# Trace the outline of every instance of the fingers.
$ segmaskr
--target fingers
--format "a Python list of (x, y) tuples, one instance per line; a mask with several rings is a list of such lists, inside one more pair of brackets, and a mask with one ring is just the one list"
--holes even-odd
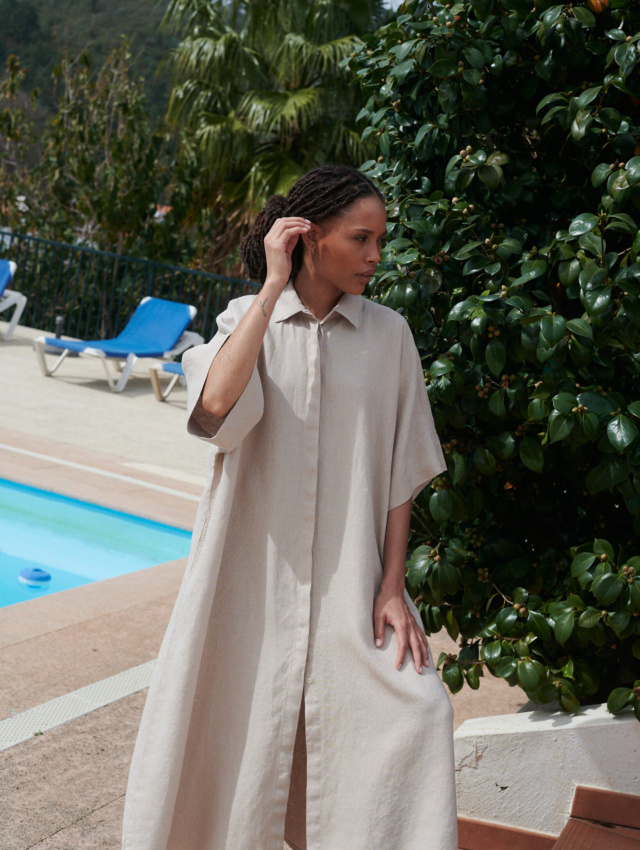
[(399, 598), (385, 599), (379, 595), (374, 605), (373, 619), (375, 644), (378, 648), (383, 645), (386, 625), (390, 625), (395, 630), (397, 645), (397, 652), (395, 664), (396, 669), (400, 670), (405, 660), (407, 649), (411, 649), (415, 669), (420, 675), (425, 667), (429, 667), (429, 654), (427, 638), (403, 600)]
[(420, 637), (423, 650), (423, 660), (424, 666), (429, 667), (429, 650), (428, 641), (426, 637), (422, 631), (418, 628), (418, 633)]
[(424, 644), (420, 639), (420, 635), (419, 631), (415, 625), (412, 625), (410, 629), (409, 641), (412, 651), (415, 669), (418, 673), (422, 673), (422, 666), (424, 662)]
[(308, 231), (312, 224), (311, 222), (301, 217), (286, 217), (276, 219), (265, 239), (271, 241), (283, 235), (289, 236), (293, 234), (300, 234)]
[(398, 651), (396, 661), (396, 669), (400, 669), (404, 661), (408, 646), (409, 643), (406, 629), (396, 629), (396, 634), (398, 646)]
[(382, 614), (374, 613), (374, 631), (375, 645), (378, 647), (382, 646), (384, 640), (385, 624), (385, 619)]
[(422, 673), (423, 667), (429, 667), (428, 644), (426, 637), (411, 615), (408, 615), (407, 620), (400, 625), (394, 626), (398, 645), (398, 650), (396, 660), (396, 669), (400, 669), (404, 661), (408, 649), (410, 646), (416, 672)]
[(293, 251), (300, 238), (312, 228), (313, 224), (302, 217), (287, 217), (277, 219), (264, 239), (268, 277), (273, 282), (279, 283), (280, 289), (284, 288), (290, 276), (292, 264), (291, 257)]

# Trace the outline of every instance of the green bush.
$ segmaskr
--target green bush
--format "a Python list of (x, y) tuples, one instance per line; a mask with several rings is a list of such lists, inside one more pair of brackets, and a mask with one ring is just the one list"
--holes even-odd
[(424, 494), (415, 513), (408, 582), (430, 633), (445, 627), (460, 644), (460, 653), (442, 658), (444, 679), (454, 693), (466, 683), (476, 689), (484, 670), (522, 688), (538, 704), (558, 699), (565, 710), (606, 699), (613, 713), (630, 704), (640, 720), (640, 235), (640, 6), (633, 0), (591, 0), (570, 5), (528, 0), (471, 0), (453, 5), (407, 0), (393, 22), (368, 39), (351, 62), (368, 99), (359, 116), (364, 140), (377, 139), (379, 157), (364, 168), (387, 192), (390, 221), (387, 268), (378, 276), (372, 296), (404, 313), (414, 331), (449, 468)]

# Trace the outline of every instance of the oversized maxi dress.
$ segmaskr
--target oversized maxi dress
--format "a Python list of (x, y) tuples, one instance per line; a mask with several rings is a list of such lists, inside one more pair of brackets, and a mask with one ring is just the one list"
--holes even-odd
[[(211, 362), (256, 296), (235, 299), (218, 319), (219, 331), (210, 343), (186, 352), (183, 363), (188, 385), (189, 432), (211, 443), (206, 486), (198, 511), (189, 561), (151, 681), (131, 768), (124, 815), (123, 850), (282, 850), (286, 819), (294, 823), (306, 809), (307, 850), (453, 850), (457, 847), (451, 706), (433, 662), (418, 675), (409, 650), (401, 670), (395, 670), (396, 637), (390, 626), (381, 649), (374, 646), (372, 611), (383, 573), (382, 561), (387, 513), (412, 498), (445, 466), (430, 411), (420, 360), (404, 317), (360, 296), (345, 294), (321, 323), (304, 307), (290, 281), (276, 303), (253, 374), (235, 406), (224, 419), (207, 421), (199, 399)], [(293, 754), (303, 705), (303, 745), (306, 749), (306, 795), (302, 760)], [(407, 594), (406, 601), (418, 623), (419, 615)], [(304, 838), (292, 837), (293, 845), (303, 850)]]

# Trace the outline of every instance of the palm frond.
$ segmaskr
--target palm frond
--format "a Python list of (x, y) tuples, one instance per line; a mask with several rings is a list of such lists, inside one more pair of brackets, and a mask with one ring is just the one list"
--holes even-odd
[(278, 91), (268, 90), (247, 92), (238, 107), (238, 115), (245, 119), (248, 127), (254, 131), (268, 134), (275, 131), (283, 138), (305, 131), (317, 121), (322, 114), (323, 98), (321, 89), (316, 88), (304, 88), (291, 91)]
[(214, 29), (223, 27), (223, 17), (217, 5), (209, 0), (169, 0), (161, 25), (163, 29), (177, 33), (193, 33), (196, 28), (205, 29)]
[(174, 83), (168, 111), (174, 127), (181, 128), (198, 162), (199, 190), (198, 204), (206, 201), (218, 224), (212, 243), (215, 255), (222, 256), (235, 245), (270, 193), (285, 194), (297, 179), (310, 168), (330, 161), (357, 165), (369, 156), (354, 125), (361, 94), (340, 63), (352, 54), (365, 32), (373, 31), (385, 17), (384, 0), (167, 0), (166, 25), (182, 35), (180, 45), (172, 52), (169, 61)]
[(226, 115), (207, 113), (202, 116), (200, 125), (194, 136), (200, 152), (204, 182), (213, 186), (222, 182), (227, 174), (235, 169), (246, 170), (253, 157), (252, 156), (255, 146), (253, 134), (248, 131), (243, 123), (233, 114)]
[[(185, 79), (196, 79), (205, 85), (229, 89), (241, 89), (249, 85), (254, 85), (266, 79), (262, 69), (259, 55), (243, 42), (237, 33), (227, 30), (214, 37), (209, 34), (185, 38), (170, 54), (170, 64), (174, 78), (177, 83)], [(229, 68), (233, 68), (233, 74), (229, 73)]]
[(203, 88), (197, 81), (188, 81), (173, 89), (170, 96), (167, 112), (167, 118), (170, 126), (187, 128), (194, 130), (199, 124), (203, 114), (209, 112), (227, 112), (232, 107), (225, 99), (220, 97), (220, 93), (212, 90)]
[(352, 54), (361, 41), (356, 35), (349, 35), (319, 44), (312, 43), (300, 33), (288, 33), (282, 40), (273, 58), (272, 69), (275, 76), (282, 81), (289, 80), (294, 86), (304, 81), (307, 85), (310, 81), (328, 74), (340, 74), (339, 63)]

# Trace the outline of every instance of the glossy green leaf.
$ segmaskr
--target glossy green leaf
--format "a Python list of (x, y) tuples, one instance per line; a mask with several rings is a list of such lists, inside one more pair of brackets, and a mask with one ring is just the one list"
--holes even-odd
[(528, 691), (533, 691), (537, 688), (540, 681), (540, 675), (533, 662), (528, 659), (523, 659), (517, 662), (517, 666), (518, 678), (524, 689)]
[(607, 702), (607, 709), (613, 714), (617, 714), (629, 704), (633, 696), (633, 691), (629, 688), (615, 688), (609, 695)]
[(600, 163), (593, 169), (591, 176), (591, 182), (594, 187), (598, 187), (608, 179), (611, 174), (611, 166), (607, 163)]
[(497, 189), (503, 177), (503, 171), (500, 165), (494, 164), (490, 165), (486, 164), (478, 168), (478, 178), (491, 189)]
[(607, 623), (612, 630), (619, 636), (628, 626), (631, 618), (631, 613), (628, 609), (623, 611), (618, 611), (608, 616)]
[(479, 665), (474, 664), (470, 668), (466, 669), (464, 674), (468, 685), (474, 690), (478, 689), (480, 685), (480, 679), (478, 671)]
[(565, 710), (570, 713), (578, 713), (580, 707), (580, 703), (578, 699), (573, 694), (569, 693), (562, 693), (559, 699), (560, 703)]
[(571, 575), (576, 577), (589, 570), (596, 560), (596, 555), (590, 552), (577, 553), (572, 562), (571, 569)]
[(572, 414), (564, 414), (554, 409), (549, 417), (549, 437), (551, 443), (563, 440), (571, 434), (575, 424), (575, 416)]
[(542, 449), (539, 443), (531, 437), (523, 437), (519, 449), (519, 455), (524, 465), (533, 471), (541, 473), (544, 465), (544, 457)]
[(640, 401), (635, 401), (627, 405), (627, 411), (633, 415), (640, 418)]
[(457, 664), (446, 664), (442, 671), (442, 679), (449, 688), (452, 694), (459, 692), (464, 683), (464, 679), (463, 674), (460, 668)]
[(596, 578), (591, 586), (591, 591), (600, 605), (606, 606), (615, 601), (622, 591), (622, 584), (613, 573), (606, 573)]
[(488, 400), (488, 408), (495, 417), (500, 419), (504, 418), (506, 414), (505, 395), (505, 390), (501, 389), (491, 394)]
[(465, 456), (455, 451), (452, 458), (454, 467), (453, 469), (452, 478), (454, 484), (460, 484), (466, 478), (467, 472), (467, 462)]
[(577, 99), (578, 106), (582, 109), (595, 100), (602, 90), (603, 86), (596, 86), (585, 89)]
[(620, 483), (628, 477), (629, 472), (628, 465), (624, 459), (618, 459), (606, 456), (599, 462), (597, 466), (589, 471), (586, 478), (586, 484), (587, 488), (590, 493), (596, 493), (606, 490), (611, 490), (615, 485)]
[(569, 227), (569, 234), (575, 237), (592, 231), (597, 226), (599, 221), (598, 217), (590, 213), (582, 213), (572, 221)]
[(483, 646), (481, 650), (481, 657), (491, 664), (495, 664), (500, 659), (502, 651), (501, 642), (497, 640)]
[(605, 555), (608, 560), (612, 562), (615, 560), (614, 548), (608, 540), (600, 538), (596, 538), (594, 541), (593, 548), (594, 553), (599, 556)]
[(607, 433), (609, 441), (618, 451), (623, 451), (634, 442), (638, 435), (638, 428), (627, 416), (620, 414), (611, 419), (607, 428)]
[(505, 658), (501, 658), (496, 665), (495, 672), (497, 676), (504, 679), (508, 678), (516, 672), (518, 668), (518, 663), (515, 657), (507, 657)]
[(496, 614), (496, 622), (499, 628), (505, 633), (509, 633), (518, 619), (517, 611), (512, 607), (504, 607)]
[(552, 636), (552, 630), (545, 616), (540, 611), (529, 610), (527, 621), (529, 627), (534, 634), (543, 641), (549, 641)]
[(590, 27), (595, 26), (596, 22), (595, 16), (588, 8), (581, 6), (575, 6), (573, 9), (573, 15), (583, 26)]
[(493, 375), (498, 376), (503, 372), (506, 361), (506, 351), (504, 346), (500, 340), (492, 339), (488, 344), (485, 351), (486, 362)]
[(629, 184), (634, 185), (640, 182), (640, 156), (634, 156), (627, 162), (625, 167)]
[(564, 318), (560, 316), (555, 315), (553, 316), (546, 316), (542, 318), (540, 325), (541, 339), (544, 339), (548, 346), (556, 345), (563, 337), (566, 327), (566, 322)]
[(483, 475), (492, 475), (496, 469), (496, 460), (492, 453), (487, 449), (483, 447), (478, 447), (473, 454), (473, 462), (476, 470)]
[(566, 392), (562, 392), (555, 396), (554, 396), (552, 401), (553, 407), (556, 411), (569, 415), (577, 405), (577, 401), (575, 395)]
[(590, 606), (579, 616), (578, 625), (582, 628), (587, 629), (591, 628), (599, 623), (602, 615), (601, 611)]
[(566, 322), (566, 328), (572, 332), (572, 333), (589, 339), (593, 339), (593, 331), (590, 323), (583, 319), (572, 319)]
[(434, 520), (438, 523), (444, 523), (450, 518), (453, 511), (453, 501), (450, 494), (445, 489), (440, 489), (432, 494), (429, 501), (429, 509)]
[(573, 632), (575, 621), (573, 612), (568, 612), (557, 617), (554, 624), (553, 629), (556, 639), (559, 643), (564, 645), (568, 640)]
[(509, 162), (509, 156), (505, 152), (495, 151), (488, 156), (486, 161), (488, 165), (492, 164), (501, 166)]

